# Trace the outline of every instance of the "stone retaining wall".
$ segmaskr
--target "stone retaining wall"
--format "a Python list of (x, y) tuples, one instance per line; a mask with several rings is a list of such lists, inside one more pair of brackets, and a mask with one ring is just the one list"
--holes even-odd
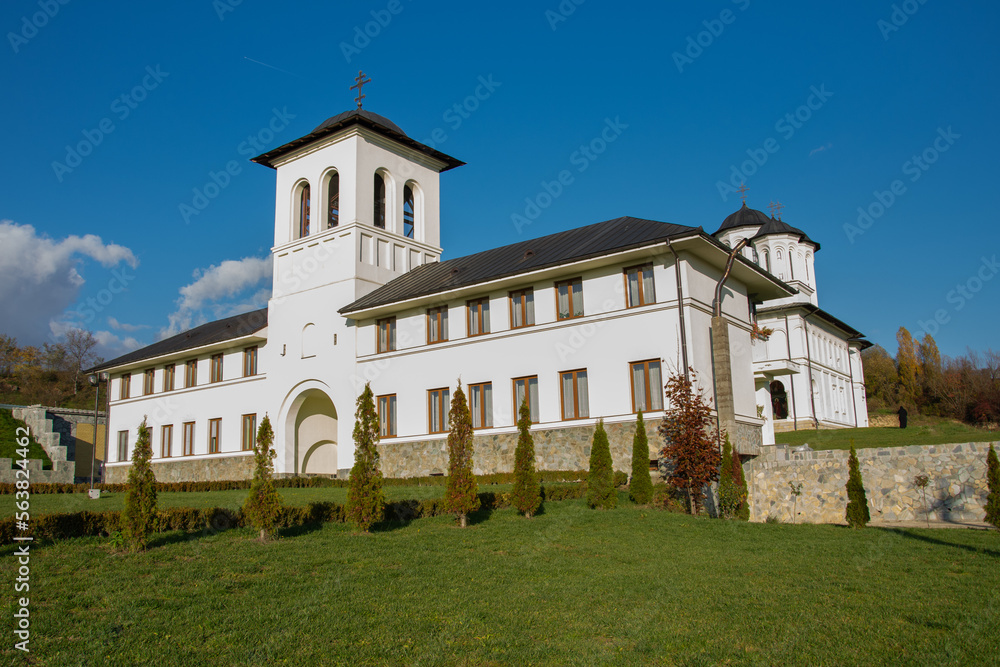
[[(152, 461), (151, 466), (157, 482), (213, 481), (252, 479), (254, 466), (253, 451), (243, 455), (201, 459), (181, 459), (165, 461)], [(104, 481), (108, 483), (126, 483), (130, 465), (121, 465), (111, 464), (105, 470)]]
[[(24, 422), (28, 427), (31, 434), (45, 451), (52, 463), (52, 470), (42, 470), (42, 460), (29, 461), (30, 478), (31, 483), (73, 483), (75, 474), (75, 439), (71, 435), (73, 428), (59, 416), (65, 411), (58, 411), (40, 406), (12, 408), (12, 416)], [(10, 459), (0, 459), (0, 482), (15, 482), (15, 473), (10, 468)], [(65, 412), (76, 413), (82, 411), (70, 410)], [(2, 464), (6, 460), (8, 465)]]
[[(893, 521), (923, 520), (927, 516), (921, 490), (914, 485), (914, 477), (923, 474), (930, 478), (926, 493), (931, 520), (968, 522), (983, 521), (987, 493), (986, 476), (986, 458), (990, 443), (964, 443), (958, 444), (862, 449), (857, 451), (872, 520)], [(843, 523), (845, 519), (849, 452), (841, 450), (795, 452), (787, 445), (765, 446), (763, 455), (743, 464), (750, 492), (751, 520), (762, 521), (771, 516), (785, 522), (793, 522), (793, 505), (796, 513), (795, 521), (814, 523)], [(795, 500), (790, 489), (791, 482), (802, 484), (801, 495)]]

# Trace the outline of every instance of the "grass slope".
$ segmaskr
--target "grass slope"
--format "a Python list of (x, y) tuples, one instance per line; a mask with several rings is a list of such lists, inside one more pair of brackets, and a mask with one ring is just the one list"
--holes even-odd
[(800, 445), (806, 443), (815, 450), (839, 449), (846, 450), (850, 448), (850, 441), (853, 437), (856, 448), (892, 447), (914, 445), (926, 445), (975, 442), (1000, 441), (1000, 431), (988, 431), (972, 427), (957, 421), (927, 416), (910, 417), (906, 430), (895, 427), (878, 427), (822, 430), (806, 429), (774, 434), (777, 444)]
[[(23, 436), (23, 432), (18, 433), (17, 428), (26, 426), (23, 421), (15, 419), (10, 409), (0, 409), (0, 458), (11, 458), (13, 467), (13, 460), (21, 458), (16, 452), (17, 448), (16, 439)], [(52, 463), (44, 449), (36, 441), (31, 433), (28, 459), (43, 459), (43, 469), (51, 469)]]
[[(858, 531), (832, 526), (750, 524), (688, 517), (630, 506), (623, 493), (618, 511), (590, 511), (582, 500), (548, 503), (543, 514), (527, 521), (512, 510), (498, 511), (462, 531), (448, 517), (420, 520), (369, 535), (355, 534), (345, 525), (326, 524), (262, 546), (244, 529), (204, 535), (165, 534), (146, 555), (110, 555), (103, 540), (88, 538), (34, 548), (31, 563), (32, 658), (35, 665), (393, 665), (612, 665), (655, 664), (922, 665), (997, 664), (995, 637), (1000, 636), (1000, 538), (996, 532), (870, 529)], [(9, 546), (0, 548), (0, 570), (10, 582), (17, 566)], [(2, 614), (11, 624), (12, 596), (4, 596)], [(0, 655), (13, 659), (11, 640), (0, 646)]]

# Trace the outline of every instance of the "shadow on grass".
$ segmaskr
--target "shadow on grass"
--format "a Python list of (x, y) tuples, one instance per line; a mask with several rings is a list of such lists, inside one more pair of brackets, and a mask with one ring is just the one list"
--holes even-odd
[(321, 522), (311, 522), (287, 527), (278, 530), (276, 534), (280, 538), (292, 538), (312, 533), (321, 530), (324, 524)]
[(1000, 551), (951, 542), (935, 537), (914, 533), (909, 529), (880, 527), (876, 527), (875, 529), (895, 534), (905, 538), (921, 541), (941, 546), (947, 546), (975, 553), (979, 553), (996, 558), (1000, 558)]

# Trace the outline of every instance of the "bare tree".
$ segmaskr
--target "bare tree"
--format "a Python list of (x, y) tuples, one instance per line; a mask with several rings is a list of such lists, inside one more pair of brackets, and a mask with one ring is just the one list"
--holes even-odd
[(67, 332), (64, 345), (68, 362), (74, 378), (74, 395), (78, 390), (80, 373), (83, 369), (96, 364), (99, 360), (94, 350), (98, 342), (90, 331), (78, 329), (72, 329)]
[(0, 377), (7, 377), (13, 374), (15, 367), (19, 360), (19, 349), (15, 338), (4, 334), (0, 334)]

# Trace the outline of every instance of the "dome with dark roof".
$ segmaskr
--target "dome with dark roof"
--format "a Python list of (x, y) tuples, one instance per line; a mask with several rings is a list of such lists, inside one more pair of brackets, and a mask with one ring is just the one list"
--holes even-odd
[(385, 117), (363, 109), (356, 108), (336, 115), (328, 119), (314, 129), (313, 133), (317, 132), (338, 124), (355, 116), (359, 116), (372, 122), (389, 131), (400, 135), (406, 137), (406, 133), (394, 123)]
[(737, 211), (728, 216), (724, 221), (722, 225), (715, 233), (716, 235), (725, 231), (742, 227), (757, 226), (765, 225), (769, 221), (769, 217), (761, 211), (749, 208), (744, 201), (742, 207)]
[(798, 236), (800, 242), (808, 242), (815, 246), (817, 252), (820, 248), (820, 244), (810, 239), (805, 232), (786, 223), (778, 219), (771, 217), (767, 221), (752, 239), (762, 238), (769, 235), (782, 234)]

